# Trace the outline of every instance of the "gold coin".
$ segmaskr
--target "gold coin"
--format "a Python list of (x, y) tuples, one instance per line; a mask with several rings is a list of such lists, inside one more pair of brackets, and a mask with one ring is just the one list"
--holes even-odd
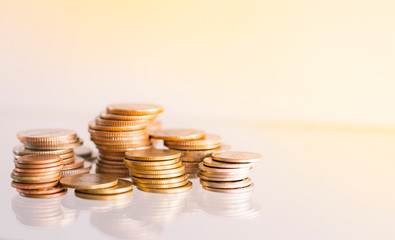
[(155, 189), (166, 188), (174, 188), (183, 186), (187, 184), (188, 182), (188, 180), (187, 179), (180, 182), (164, 184), (147, 184), (136, 182), (133, 183), (138, 187), (149, 188)]
[(37, 155), (25, 155), (20, 157), (17, 162), (20, 164), (32, 164), (32, 165), (36, 164), (40, 164), (40, 165), (57, 163), (62, 162), (62, 160), (59, 156), (55, 155), (45, 154), (41, 154)]
[(32, 142), (49, 142), (58, 140), (63, 139), (75, 138), (77, 135), (75, 131), (67, 129), (60, 129), (49, 128), (45, 129), (36, 129), (28, 130), (17, 133), (17, 138), (20, 140), (24, 140)]
[(125, 115), (151, 115), (158, 114), (162, 112), (163, 112), (163, 107), (158, 105), (151, 104), (137, 103), (118, 103), (114, 104), (108, 105), (106, 109), (108, 113), (114, 114)]
[(204, 145), (198, 146), (199, 145), (193, 146), (186, 146), (174, 145), (167, 143), (166, 142), (165, 146), (171, 149), (180, 150), (207, 150), (214, 149), (218, 148), (221, 144), (220, 143), (208, 145)]
[(46, 168), (20, 168), (16, 167), (13, 169), (17, 172), (24, 173), (46, 173), (55, 171), (59, 171), (61, 170), (63, 166), (61, 165), (58, 166)]
[(114, 126), (98, 125), (93, 121), (89, 123), (89, 128), (94, 130), (107, 131), (116, 131), (120, 132), (125, 131), (131, 131), (145, 129), (147, 126), (147, 124), (142, 124), (130, 126)]
[(168, 165), (156, 166), (138, 166), (131, 164), (126, 164), (126, 166), (133, 169), (134, 170), (151, 170), (156, 171), (172, 169), (178, 168), (182, 166), (183, 165), (181, 161), (180, 161), (177, 163)]
[(133, 183), (134, 182), (138, 182), (138, 183), (155, 185), (162, 184), (168, 184), (180, 182), (186, 180), (187, 180), (187, 176), (185, 174), (177, 177), (164, 179), (153, 179), (141, 178), (132, 176)]
[(66, 176), (61, 179), (60, 182), (63, 186), (72, 188), (81, 189), (98, 189), (111, 187), (115, 186), (118, 183), (118, 179), (112, 176), (104, 174), (77, 174), (79, 175)]
[(227, 188), (229, 189), (234, 188), (238, 188), (245, 187), (251, 185), (252, 182), (250, 178), (246, 178), (241, 180), (236, 181), (222, 182), (208, 181), (200, 179), (200, 181), (201, 185), (214, 188)]
[(88, 190), (79, 189), (78, 191), (83, 193), (94, 194), (101, 194), (106, 195), (113, 194), (117, 194), (126, 192), (131, 191), (133, 190), (133, 186), (132, 182), (128, 181), (129, 180), (118, 179), (118, 184), (112, 187), (100, 189), (86, 189)]
[(150, 115), (125, 115), (113, 114), (105, 112), (103, 112), (100, 114), (100, 118), (104, 119), (115, 120), (131, 121), (142, 120), (152, 120), (156, 118), (157, 116), (156, 114)]
[(227, 189), (225, 188), (216, 188), (205, 186), (203, 186), (204, 189), (210, 191), (222, 193), (243, 193), (248, 192), (252, 190), (254, 185), (252, 182), (251, 184), (245, 187), (237, 188), (231, 188)]
[(14, 181), (19, 182), (44, 182), (48, 180), (48, 179), (52, 179), (56, 178), (61, 175), (59, 174), (61, 173), (57, 172), (53, 174), (40, 176), (22, 176), (14, 175), (14, 171), (11, 175), (11, 177)]
[(177, 147), (186, 148), (190, 147), (195, 148), (206, 148), (206, 146), (211, 146), (215, 145), (219, 147), (221, 144), (221, 140), (220, 136), (213, 134), (206, 134), (204, 138), (200, 139), (193, 140), (175, 141), (165, 141), (164, 144), (166, 146), (170, 145), (169, 146), (177, 148)]
[(249, 173), (252, 169), (252, 167), (246, 168), (237, 168), (229, 169), (212, 167), (208, 167), (203, 164), (203, 162), (200, 162), (198, 166), (199, 169), (206, 174), (206, 173), (219, 174), (227, 174), (231, 175), (236, 174), (240, 174)]
[(66, 149), (60, 149), (48, 151), (42, 150), (34, 150), (25, 148), (24, 145), (18, 145), (13, 148), (13, 152), (14, 154), (19, 156), (35, 154), (44, 154), (61, 155), (70, 153), (74, 150), (70, 148)]
[(129, 171), (129, 172), (132, 177), (145, 178), (159, 179), (172, 178), (178, 177), (184, 175), (185, 175), (185, 171), (181, 171), (176, 173), (166, 174), (140, 174), (134, 173)]
[(66, 194), (67, 193), (67, 189), (65, 189), (60, 192), (49, 194), (28, 194), (20, 193), (21, 196), (31, 198), (53, 198), (62, 196)]
[(185, 166), (182, 165), (182, 166), (176, 168), (163, 170), (153, 170), (141, 169), (129, 168), (132, 173), (135, 174), (140, 174), (155, 175), (153, 174), (159, 175), (174, 174), (172, 173), (184, 172), (185, 170)]
[(131, 121), (115, 120), (103, 119), (99, 117), (98, 116), (95, 120), (96, 124), (100, 125), (113, 126), (126, 126), (143, 125), (147, 125), (153, 120), (137, 120)]
[(46, 183), (21, 183), (13, 181), (12, 180), (11, 185), (12, 187), (20, 189), (24, 189), (28, 190), (35, 189), (47, 189), (55, 186), (59, 184), (59, 181), (55, 181)]
[(112, 194), (108, 195), (100, 194), (92, 194), (84, 193), (78, 190), (75, 190), (75, 196), (79, 197), (80, 198), (92, 200), (112, 200), (123, 199), (128, 197), (132, 195), (133, 191), (130, 191), (118, 194)]
[(125, 153), (125, 157), (128, 159), (145, 161), (152, 160), (158, 161), (162, 160), (166, 160), (178, 158), (182, 155), (179, 151), (168, 149), (152, 149), (154, 148), (147, 150), (141, 150), (129, 151)]
[(178, 187), (172, 188), (161, 189), (159, 188), (151, 188), (141, 187), (137, 186), (138, 189), (142, 191), (154, 193), (179, 193), (187, 191), (191, 189), (192, 187), (192, 182), (188, 181), (186, 185)]
[(203, 164), (208, 167), (217, 168), (236, 169), (248, 169), (252, 167), (252, 164), (250, 163), (228, 163), (216, 161), (214, 160), (210, 157), (207, 157), (203, 159)]
[(174, 164), (182, 161), (178, 158), (168, 160), (154, 161), (140, 161), (130, 160), (125, 158), (124, 160), (125, 164), (130, 165), (128, 166), (144, 167), (148, 167), (161, 166)]
[(263, 157), (261, 154), (249, 152), (232, 151), (229, 151), (225, 152), (217, 152), (212, 154), (212, 158), (215, 160), (223, 162), (238, 163), (251, 163), (256, 162), (262, 159)]
[(175, 141), (180, 140), (191, 140), (200, 139), (205, 137), (205, 132), (201, 130), (191, 129), (161, 129), (150, 133), (151, 138), (167, 140), (171, 141), (171, 140)]
[(50, 178), (39, 179), (33, 180), (29, 178), (22, 178), (15, 176), (17, 177), (12, 177), (14, 181), (18, 183), (35, 184), (48, 183), (52, 182), (57, 181), (61, 178), (61, 175), (59, 173), (57, 176)]
[(83, 164), (83, 166), (75, 169), (65, 170), (61, 170), (61, 175), (63, 176), (67, 176), (80, 174), (89, 173), (92, 166), (92, 163), (85, 161)]
[(152, 147), (152, 145), (148, 145), (146, 146), (139, 147), (127, 148), (111, 148), (107, 147), (97, 146), (97, 148), (99, 151), (100, 152), (113, 152), (124, 153), (128, 151), (143, 150), (147, 149), (151, 149)]

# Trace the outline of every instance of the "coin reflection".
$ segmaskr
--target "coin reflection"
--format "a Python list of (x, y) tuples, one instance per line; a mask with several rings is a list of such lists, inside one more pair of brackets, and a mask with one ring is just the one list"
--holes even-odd
[(262, 211), (261, 207), (253, 201), (253, 192), (239, 193), (220, 193), (208, 191), (202, 191), (200, 204), (200, 208), (207, 213), (223, 217), (241, 219), (250, 219), (258, 217)]
[(43, 227), (48, 226), (66, 226), (75, 222), (78, 217), (78, 212), (71, 209), (66, 208), (61, 205), (61, 198), (41, 199), (26, 198), (16, 195), (12, 201), (12, 208), (15, 215), (19, 222), (25, 225), (32, 226), (39, 226)]

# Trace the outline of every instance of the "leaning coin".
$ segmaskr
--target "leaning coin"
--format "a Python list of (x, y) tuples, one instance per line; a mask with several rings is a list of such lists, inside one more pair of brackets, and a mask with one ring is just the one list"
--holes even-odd
[(229, 162), (234, 163), (232, 162), (241, 163), (247, 163), (256, 162), (262, 159), (262, 155), (257, 153), (248, 152), (232, 151), (227, 151), (225, 152), (217, 152), (212, 154), (212, 158), (215, 160), (223, 162)]
[(102, 174), (77, 174), (79, 175), (66, 176), (62, 178), (60, 182), (62, 186), (79, 189), (98, 189), (111, 187), (115, 186), (118, 182), (118, 179), (110, 175)]
[(235, 169), (248, 168), (252, 167), (252, 164), (250, 163), (229, 163), (217, 161), (213, 160), (211, 157), (207, 157), (203, 159), (203, 164), (208, 167), (218, 168)]
[(150, 133), (151, 137), (156, 139), (171, 140), (177, 141), (178, 140), (191, 140), (204, 138), (205, 134), (205, 132), (201, 130), (193, 129), (161, 129), (163, 130), (158, 130)]
[(123, 199), (128, 197), (132, 195), (133, 191), (130, 191), (118, 194), (112, 194), (108, 195), (100, 194), (92, 194), (84, 193), (78, 190), (75, 191), (75, 196), (79, 197), (80, 198), (92, 200), (112, 200)]
[(79, 189), (78, 191), (83, 193), (94, 194), (101, 194), (106, 195), (113, 194), (117, 194), (126, 192), (134, 190), (133, 189), (133, 185), (130, 181), (121, 179), (118, 179), (118, 184), (112, 187), (100, 189), (85, 189), (87, 190)]

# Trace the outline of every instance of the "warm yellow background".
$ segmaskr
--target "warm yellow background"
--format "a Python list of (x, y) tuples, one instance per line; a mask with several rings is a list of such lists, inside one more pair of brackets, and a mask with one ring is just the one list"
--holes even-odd
[(377, 124), (395, 126), (395, 113), (393, 109), (395, 84), (395, 1), (358, 1), (354, 0), (330, 1), (82, 1), (2, 1), (0, 3), (0, 56), (1, 106), (7, 109), (26, 107), (27, 100), (30, 108), (78, 108), (84, 111), (88, 107), (94, 109), (93, 113), (112, 101), (142, 101), (157, 102), (167, 106), (168, 113), (179, 116), (201, 113), (225, 118), (267, 120), (301, 121), (305, 122)]

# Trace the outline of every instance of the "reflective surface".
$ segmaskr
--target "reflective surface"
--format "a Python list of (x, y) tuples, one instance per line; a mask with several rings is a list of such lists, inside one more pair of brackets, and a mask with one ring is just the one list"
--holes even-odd
[[(132, 196), (124, 199), (108, 201), (86, 200), (75, 197), (72, 189), (65, 197), (53, 199), (31, 199), (20, 197), (10, 185), (10, 173), (13, 167), (11, 147), (16, 144), (15, 132), (19, 129), (17, 120), (1, 139), (1, 155), (3, 159), (1, 171), (1, 223), (4, 227), (0, 234), (1, 238), (24, 239), (68, 239), (85, 237), (95, 239), (200, 239), (204, 238), (223, 239), (389, 239), (395, 238), (394, 227), (395, 211), (394, 204), (395, 168), (394, 155), (395, 134), (391, 129), (343, 127), (270, 123), (242, 122), (200, 121), (195, 124), (208, 131), (220, 134), (226, 143), (232, 145), (233, 149), (258, 152), (264, 154), (264, 160), (255, 165), (251, 177), (255, 185), (254, 191), (247, 194), (225, 194), (210, 192), (203, 190), (197, 179), (193, 179), (193, 187), (191, 191), (180, 194), (157, 194), (142, 192), (135, 188)], [(75, 129), (87, 140), (86, 125), (84, 125)]]

